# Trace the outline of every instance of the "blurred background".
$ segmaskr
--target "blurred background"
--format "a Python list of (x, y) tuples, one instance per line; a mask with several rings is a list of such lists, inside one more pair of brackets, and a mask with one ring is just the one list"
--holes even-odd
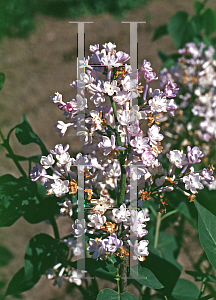
[[(146, 21), (146, 24), (138, 24), (138, 62), (140, 67), (144, 58), (149, 61), (158, 75), (161, 63), (157, 53), (161, 49), (166, 52), (171, 53), (176, 51), (174, 44), (169, 36), (165, 36), (154, 43), (152, 39), (155, 28), (166, 23), (174, 13), (180, 10), (186, 10), (190, 15), (193, 11), (193, 1), (163, 0), (71, 0), (1, 0), (0, 5), (0, 72), (4, 73), (6, 78), (4, 86), (0, 94), (0, 128), (6, 137), (12, 127), (22, 122), (22, 115), (25, 114), (33, 129), (40, 137), (48, 149), (53, 149), (57, 143), (70, 144), (70, 151), (76, 153), (82, 149), (78, 139), (67, 135), (60, 139), (54, 128), (54, 123), (64, 119), (62, 112), (58, 110), (57, 106), (50, 102), (50, 96), (57, 92), (61, 93), (65, 102), (70, 101), (75, 95), (70, 85), (77, 75), (77, 24), (69, 24), (70, 21), (93, 21), (94, 23), (85, 25), (85, 36), (86, 56), (89, 55), (89, 45), (99, 43), (100, 47), (107, 42), (117, 43), (116, 49), (129, 53), (129, 24), (122, 24), (121, 21)], [(0, 229), (0, 300), (4, 293), (7, 285), (12, 277), (23, 265), (23, 259), (27, 243), (31, 237), (40, 232), (52, 234), (52, 230), (50, 226), (44, 223), (33, 225), (29, 224), (21, 218), (12, 227)], [(27, 300), (32, 299), (54, 300), (61, 299), (66, 300), (72, 298), (70, 292), (66, 293), (66, 285), (59, 289), (43, 277), (33, 289), (22, 294), (21, 299)], [(193, 264), (202, 252), (198, 245), (197, 234), (187, 227), (184, 247), (178, 261), (192, 271)], [(21, 176), (11, 160), (5, 157), (6, 152), (1, 146), (0, 151), (0, 175), (9, 173), (17, 177)], [(40, 153), (36, 145), (20, 146), (12, 134), (12, 148), (16, 154), (30, 156)], [(71, 229), (70, 219), (67, 223), (63, 217), (57, 220), (60, 227), (60, 236), (68, 234)], [(216, 9), (216, 0), (209, 0), (207, 6)], [(79, 292), (76, 288), (72, 299), (81, 299)], [(101, 287), (112, 287), (109, 282), (103, 281)], [(16, 298), (8, 296), (8, 300)], [(154, 83), (155, 88), (158, 83)], [(186, 279), (188, 275), (183, 275)]]

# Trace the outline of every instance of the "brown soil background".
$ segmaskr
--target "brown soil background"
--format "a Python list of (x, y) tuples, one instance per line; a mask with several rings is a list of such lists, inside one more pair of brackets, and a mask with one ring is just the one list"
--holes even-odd
[[(22, 114), (25, 114), (33, 129), (41, 138), (48, 149), (53, 149), (56, 143), (70, 144), (71, 151), (76, 152), (80, 151), (82, 146), (77, 138), (66, 136), (60, 139), (53, 126), (57, 120), (64, 120), (61, 112), (50, 102), (49, 97), (58, 91), (63, 94), (63, 99), (68, 102), (73, 98), (74, 94), (70, 86), (71, 82), (76, 79), (77, 25), (68, 23), (72, 19), (60, 19), (40, 15), (36, 17), (37, 29), (27, 39), (10, 38), (4, 38), (0, 45), (0, 71), (5, 73), (6, 79), (4, 87), (0, 94), (0, 126), (6, 137), (11, 128), (22, 121)], [(77, 21), (93, 21), (94, 23), (85, 25), (85, 34), (86, 56), (88, 55), (88, 48), (90, 44), (103, 43), (111, 41), (116, 43), (117, 49), (129, 53), (129, 24), (121, 24), (121, 21), (146, 21), (146, 24), (138, 25), (138, 44), (139, 66), (144, 59), (151, 62), (154, 70), (158, 74), (161, 63), (157, 53), (159, 49), (171, 53), (175, 51), (175, 47), (169, 37), (164, 37), (156, 42), (152, 42), (154, 28), (167, 22), (174, 13), (180, 10), (185, 10), (189, 13), (193, 13), (193, 0), (184, 1), (154, 0), (145, 6), (129, 12), (123, 18), (118, 20), (107, 14), (100, 16), (91, 16), (77, 19)], [(0, 246), (6, 247), (13, 256), (8, 265), (0, 268), (0, 283), (5, 281), (6, 285), (2, 284), (2, 292), (5, 292), (7, 285), (12, 277), (23, 265), (23, 260), (26, 246), (31, 237), (41, 232), (52, 234), (52, 228), (44, 222), (36, 225), (29, 224), (21, 218), (12, 227), (0, 229)], [(33, 289), (22, 294), (22, 300), (57, 300), (82, 299), (79, 291), (75, 289), (73, 294), (65, 294), (66, 284), (60, 289), (53, 287), (51, 282), (43, 276)], [(193, 265), (197, 260), (202, 251), (199, 245), (197, 235), (188, 224), (185, 229), (184, 246), (179, 257), (179, 261), (186, 270), (193, 270)], [(5, 157), (5, 150), (0, 147), (0, 175), (10, 173), (18, 177), (20, 175), (12, 161)], [(12, 146), (16, 154), (31, 156), (39, 153), (39, 149), (35, 145), (20, 146), (13, 135)], [(60, 218), (57, 221), (59, 225), (61, 237), (69, 233), (71, 229), (70, 219)], [(105, 287), (115, 288), (115, 285), (103, 280), (100, 285), (101, 289)], [(207, 6), (216, 9), (216, 0), (210, 0)], [(137, 295), (136, 289), (130, 286), (128, 290)], [(183, 271), (181, 277), (191, 279)], [(7, 300), (16, 299), (8, 295)]]

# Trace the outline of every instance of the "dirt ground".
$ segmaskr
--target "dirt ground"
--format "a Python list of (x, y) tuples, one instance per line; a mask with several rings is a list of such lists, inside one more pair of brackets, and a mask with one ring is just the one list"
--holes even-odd
[[(56, 143), (70, 144), (71, 151), (76, 152), (82, 149), (78, 139), (66, 136), (60, 139), (54, 128), (54, 123), (58, 120), (64, 120), (62, 114), (55, 105), (50, 102), (49, 97), (58, 91), (63, 94), (64, 101), (70, 101), (74, 95), (74, 91), (70, 88), (70, 83), (76, 79), (77, 25), (68, 23), (72, 19), (60, 19), (39, 15), (36, 17), (37, 29), (27, 39), (5, 38), (0, 45), (0, 71), (5, 73), (6, 79), (4, 87), (0, 94), (0, 108), (1, 114), (0, 125), (5, 137), (11, 128), (22, 121), (22, 114), (25, 114), (35, 132), (39, 135), (49, 149), (53, 149)], [(122, 19), (118, 20), (107, 14), (102, 16), (88, 16), (77, 21), (93, 21), (94, 23), (85, 25), (85, 34), (86, 56), (88, 55), (88, 48), (90, 44), (103, 43), (111, 41), (116, 43), (117, 49), (129, 53), (129, 25), (120, 23), (123, 21), (146, 21), (146, 24), (138, 25), (138, 35), (139, 65), (141, 66), (143, 59), (149, 60), (157, 74), (161, 63), (157, 53), (159, 49), (171, 53), (175, 51), (175, 47), (169, 37), (164, 37), (156, 42), (152, 42), (154, 28), (167, 22), (174, 13), (179, 10), (185, 10), (189, 13), (193, 12), (193, 1), (159, 0), (154, 0), (146, 6), (127, 13)], [(45, 223), (41, 223), (37, 225), (30, 225), (21, 218), (11, 228), (0, 228), (0, 246), (5, 247), (11, 252), (11, 258), (8, 264), (0, 268), (0, 287), (4, 293), (8, 283), (12, 277), (23, 265), (23, 260), (25, 249), (30, 238), (40, 232), (53, 234), (50, 226)], [(55, 300), (59, 299), (66, 300), (72, 299), (71, 294), (65, 294), (66, 284), (60, 289), (53, 287), (50, 281), (42, 278), (34, 288), (22, 294), (22, 300)], [(178, 261), (188, 270), (193, 270), (193, 266), (202, 251), (198, 245), (197, 234), (187, 225), (187, 235)], [(0, 147), (0, 175), (10, 173), (16, 176), (20, 176), (13, 162), (5, 158), (5, 150)], [(31, 156), (39, 153), (39, 149), (33, 145), (19, 146), (13, 135), (12, 145), (16, 154), (23, 154)], [(63, 218), (59, 218), (58, 223), (60, 227), (60, 236), (68, 234), (72, 225)], [(208, 6), (216, 9), (216, 0), (209, 0)], [(115, 284), (111, 286), (109, 282), (103, 281), (101, 286), (114, 288)], [(78, 290), (73, 295), (74, 300), (82, 299)], [(181, 277), (192, 279), (183, 272)], [(16, 299), (9, 296), (8, 300)]]

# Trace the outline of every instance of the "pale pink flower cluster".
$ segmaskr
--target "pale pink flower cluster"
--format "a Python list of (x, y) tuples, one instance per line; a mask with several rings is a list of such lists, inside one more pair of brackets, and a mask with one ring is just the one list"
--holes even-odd
[[(80, 67), (85, 67), (87, 73), (82, 73), (79, 80), (74, 81), (71, 86), (81, 92), (75, 98), (68, 102), (64, 102), (61, 94), (57, 93), (51, 97), (51, 101), (56, 104), (70, 122), (58, 121), (55, 126), (62, 137), (71, 125), (78, 131), (79, 116), (83, 115), (82, 140), (84, 139), (83, 153), (78, 153), (75, 158), (71, 157), (68, 151), (70, 145), (63, 146), (58, 143), (48, 156), (42, 156), (40, 163), (35, 166), (30, 174), (33, 181), (41, 181), (45, 186), (48, 194), (59, 197), (60, 213), (69, 215), (74, 221), (72, 227), (71, 236), (64, 240), (71, 249), (73, 255), (80, 252), (79, 241), (85, 234), (89, 236), (87, 251), (91, 254), (93, 259), (104, 259), (109, 255), (115, 254), (123, 256), (133, 248), (133, 259), (143, 261), (148, 254), (148, 240), (143, 239), (148, 233), (146, 228), (150, 218), (147, 209), (142, 209), (142, 200), (137, 209), (130, 209), (130, 193), (132, 189), (132, 181), (136, 181), (139, 192), (137, 198), (149, 197), (151, 191), (162, 193), (178, 188), (185, 194), (187, 189), (196, 194), (196, 189), (202, 188), (201, 180), (211, 181), (212, 173), (208, 170), (204, 170), (200, 173), (194, 172), (192, 164), (198, 163), (203, 155), (198, 147), (188, 148), (188, 160), (182, 151), (176, 150), (171, 151), (166, 155), (171, 164), (169, 172), (165, 171), (160, 160), (162, 153), (161, 143), (165, 137), (160, 130), (160, 121), (167, 115), (173, 116), (177, 107), (173, 98), (177, 89), (176, 84), (167, 81), (164, 92), (157, 89), (148, 93), (148, 85), (152, 80), (156, 80), (156, 74), (152, 71), (151, 64), (144, 60), (140, 71), (144, 76), (146, 83), (144, 90), (144, 96), (139, 105), (130, 106), (130, 99), (135, 95), (139, 97), (143, 91), (132, 71), (130, 65), (125, 64), (129, 59), (129, 55), (121, 51), (116, 51), (116, 45), (110, 42), (103, 45), (101, 52), (98, 44), (90, 46), (90, 50), (93, 54), (84, 61), (80, 61)], [(84, 219), (76, 219), (75, 215), (78, 210), (78, 202), (73, 200), (77, 193), (82, 191), (89, 209)], [(57, 276), (66, 276), (70, 282), (74, 282), (73, 273), (66, 275), (65, 270), (61, 269)], [(84, 184), (77, 177), (77, 171), (83, 172)], [(87, 98), (95, 104), (94, 109), (89, 110)], [(180, 174), (175, 175), (175, 167), (183, 169)], [(103, 106), (104, 100), (109, 100), (111, 105)], [(138, 239), (131, 245), (130, 237)], [(146, 124), (145, 129), (141, 125), (142, 121)], [(181, 188), (185, 183), (185, 191)], [(104, 80), (100, 77), (104, 74)], [(120, 204), (118, 198), (122, 199)]]

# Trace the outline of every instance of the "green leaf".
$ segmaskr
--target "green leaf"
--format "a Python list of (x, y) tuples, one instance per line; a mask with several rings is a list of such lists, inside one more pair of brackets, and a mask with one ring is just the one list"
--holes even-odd
[(134, 295), (132, 293), (126, 292), (125, 293), (121, 293), (120, 296), (120, 300), (138, 300), (138, 298)]
[(57, 203), (60, 199), (56, 197), (47, 196), (45, 191), (45, 187), (39, 183), (33, 182), (28, 178), (24, 177), (16, 178), (9, 174), (7, 174), (0, 177), (0, 227), (6, 226), (10, 226), (13, 224), (22, 216), (30, 223), (34, 224), (49, 219), (54, 215), (59, 214), (59, 206)]
[(28, 244), (26, 249), (24, 266), (25, 268), (25, 275), (27, 278), (34, 279), (34, 278), (42, 275), (47, 269), (51, 268), (58, 263), (63, 261), (67, 258), (68, 254), (68, 247), (66, 244), (59, 241), (44, 233), (40, 233), (32, 238)]
[(0, 267), (7, 265), (9, 262), (13, 257), (12, 253), (6, 248), (2, 246), (0, 246)]
[(185, 272), (193, 277), (194, 277), (195, 281), (203, 281), (205, 279), (208, 281), (206, 282), (211, 282), (216, 283), (216, 278), (215, 276), (196, 271), (185, 271)]
[(39, 145), (40, 148), (43, 155), (48, 155), (49, 153), (41, 140), (38, 136), (32, 129), (30, 125), (25, 116), (24, 114), (23, 116), (23, 122), (15, 127), (16, 129), (15, 133), (18, 140), (22, 145), (26, 145), (30, 143), (34, 143), (38, 145)]
[(183, 201), (181, 201), (177, 207), (176, 210), (177, 208), (178, 212), (182, 214), (187, 220), (194, 229), (198, 229), (197, 228), (196, 224), (192, 217), (189, 209), (187, 204)]
[(9, 174), (7, 174), (0, 177), (0, 227), (5, 226), (10, 226), (20, 218), (25, 212), (27, 205), (31, 202), (36, 200), (35, 196), (37, 189), (36, 184), (29, 179), (25, 177), (21, 177), (18, 179)]
[(4, 73), (0, 72), (0, 92), (2, 89), (4, 84), (5, 78), (5, 77)]
[(209, 8), (207, 9), (206, 9), (204, 13), (202, 15), (203, 23), (203, 27), (204, 25), (206, 35), (209, 35), (213, 33), (214, 31), (215, 33), (216, 27), (216, 15), (213, 9)]
[[(150, 253), (146, 261), (140, 263), (141, 266), (146, 268), (150, 270), (164, 287), (163, 289), (160, 289), (160, 292), (165, 295), (169, 296), (171, 294), (174, 287), (181, 273), (182, 268), (174, 258), (172, 250), (165, 248), (160, 249), (156, 249), (152, 246), (151, 246), (149, 242), (149, 251)], [(160, 240), (160, 235), (159, 237), (159, 242)]]
[(54, 196), (47, 196), (45, 192), (45, 187), (40, 184), (37, 184), (41, 186), (41, 194), (44, 194), (40, 196), (40, 192), (39, 191), (36, 198), (35, 196), (34, 201), (32, 201), (28, 202), (28, 204), (25, 208), (25, 210), (23, 214), (24, 219), (28, 222), (32, 224), (35, 224), (43, 221), (48, 220), (54, 216), (55, 215), (59, 214), (59, 210), (60, 210), (59, 206), (57, 203), (60, 199)]
[[(97, 300), (108, 300), (106, 299), (113, 300), (119, 300), (118, 293), (115, 291), (111, 289), (106, 288), (102, 290), (101, 290), (96, 299)], [(134, 295), (132, 293), (126, 292), (120, 294), (120, 300), (138, 300), (138, 298)]]
[(203, 28), (203, 19), (200, 15), (196, 15), (192, 17), (190, 21), (190, 23), (192, 26), (194, 31), (194, 35), (198, 35), (201, 31)]
[(210, 190), (206, 187), (203, 188), (205, 189), (200, 190), (196, 198), (199, 203), (213, 214), (216, 216), (216, 207), (215, 203), (216, 195), (216, 190)]
[(198, 229), (200, 242), (210, 262), (215, 269), (216, 269), (216, 251), (215, 253), (216, 247), (216, 229), (215, 231), (216, 225), (216, 216), (214, 215), (200, 204), (199, 204), (196, 200), (195, 205), (198, 211)]
[(10, 295), (18, 295), (25, 291), (29, 290), (30, 289), (37, 283), (40, 278), (41, 277), (34, 278), (34, 280), (26, 280), (25, 276), (25, 272), (24, 267), (17, 272), (11, 280), (8, 286), (6, 291), (5, 296)]
[(32, 288), (39, 280), (41, 276), (46, 270), (67, 259), (68, 255), (68, 248), (66, 244), (59, 241), (46, 234), (42, 233), (33, 237), (28, 244), (26, 250), (24, 267), (17, 272), (14, 276), (10, 282), (5, 295), (16, 295), (28, 290)]
[(159, 233), (158, 250), (162, 252), (162, 253), (166, 253), (168, 250), (173, 252), (178, 249), (178, 245), (176, 241), (176, 238), (172, 235), (166, 232), (162, 231)]
[(102, 290), (101, 290), (99, 294), (97, 296), (96, 300), (108, 300), (106, 299), (113, 300), (119, 300), (118, 295), (119, 294), (115, 291), (111, 289), (106, 288)]
[(163, 24), (165, 25), (162, 25), (158, 27), (154, 30), (154, 35), (152, 39), (154, 41), (158, 39), (167, 34), (168, 34), (167, 25), (168, 24)]
[(194, 9), (196, 13), (198, 13), (204, 8), (204, 4), (203, 3), (199, 1), (195, 1), (194, 4)]
[(172, 293), (172, 297), (173, 296), (175, 300), (192, 300), (196, 299), (199, 295), (199, 290), (196, 285), (191, 282), (187, 280), (183, 279), (180, 278), (177, 282)]
[[(130, 268), (130, 274), (132, 279), (134, 279), (143, 285), (153, 289), (160, 289), (164, 287), (152, 272), (148, 269), (139, 265), (135, 265)], [(137, 272), (138, 270), (138, 274)]]
[(179, 48), (183, 47), (185, 44), (186, 43), (192, 40), (194, 35), (194, 32), (192, 24), (189, 21), (189, 15), (184, 11), (179, 11), (169, 20), (167, 28), (168, 28), (168, 32), (173, 40), (175, 44), (176, 47)]

